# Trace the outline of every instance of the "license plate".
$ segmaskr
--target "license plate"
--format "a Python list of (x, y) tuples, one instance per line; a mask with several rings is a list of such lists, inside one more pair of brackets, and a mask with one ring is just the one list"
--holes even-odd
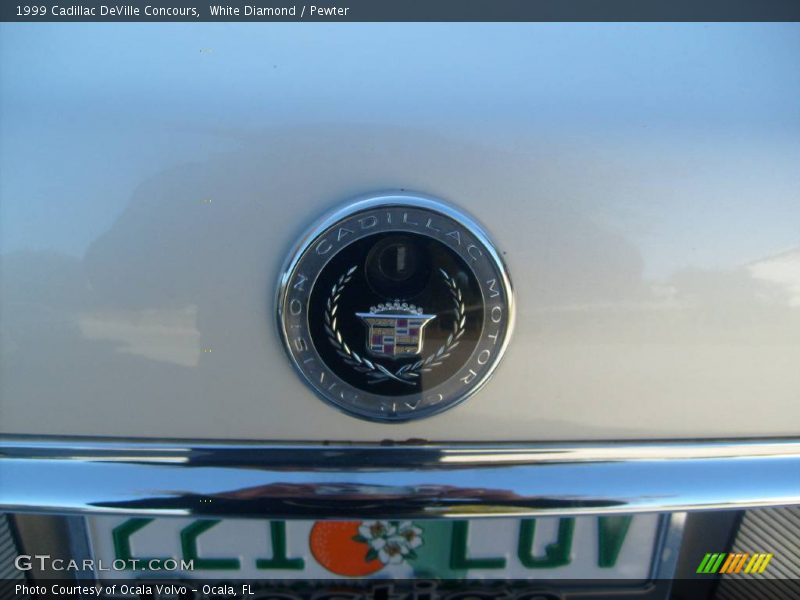
[(296, 521), (237, 519), (216, 520), (187, 518), (130, 518), (107, 516), (87, 518), (96, 574), (101, 579), (163, 576), (187, 578), (296, 579), (368, 578), (517, 579), (624, 579), (644, 582), (653, 577), (669, 522), (666, 516), (646, 514), (633, 516), (518, 518), (499, 518), (456, 520), (374, 521)]

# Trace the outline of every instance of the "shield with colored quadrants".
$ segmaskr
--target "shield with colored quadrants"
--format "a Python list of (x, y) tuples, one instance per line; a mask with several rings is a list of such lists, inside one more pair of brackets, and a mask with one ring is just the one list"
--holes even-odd
[(421, 308), (397, 301), (397, 302), (370, 307), (370, 312), (355, 313), (367, 326), (367, 340), (366, 347), (371, 354), (382, 357), (397, 358), (418, 355), (422, 352), (424, 327), (437, 315), (424, 314)]

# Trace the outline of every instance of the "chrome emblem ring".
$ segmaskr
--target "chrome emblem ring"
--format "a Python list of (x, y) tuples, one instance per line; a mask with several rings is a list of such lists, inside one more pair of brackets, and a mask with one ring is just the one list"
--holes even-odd
[(285, 264), (279, 284), (277, 310), (279, 331), (292, 362), (310, 386), (326, 401), (354, 416), (376, 421), (397, 422), (429, 416), (454, 406), (480, 389), (495, 369), (507, 345), (513, 322), (512, 288), (501, 258), (484, 232), (471, 218), (442, 201), (406, 194), (389, 194), (359, 199), (325, 217), (305, 235)]

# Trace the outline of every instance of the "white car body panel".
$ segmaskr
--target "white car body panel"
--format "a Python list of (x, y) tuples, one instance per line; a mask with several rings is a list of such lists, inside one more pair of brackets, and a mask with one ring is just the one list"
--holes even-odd
[[(1, 433), (210, 439), (506, 441), (763, 437), (797, 435), (800, 420), (800, 24), (277, 24), (268, 26), (236, 24), (37, 24), (0, 27), (0, 351), (0, 429)], [(281, 267), (294, 242), (322, 214), (356, 196), (399, 188), (439, 197), (475, 215), (504, 255), (516, 292), (516, 327), (506, 355), (486, 388), (461, 406), (429, 419), (403, 424), (375, 424), (344, 415), (316, 397), (291, 368), (274, 325), (274, 295)]]

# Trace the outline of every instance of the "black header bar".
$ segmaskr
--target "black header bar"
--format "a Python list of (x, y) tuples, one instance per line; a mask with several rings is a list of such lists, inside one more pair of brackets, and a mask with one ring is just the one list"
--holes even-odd
[(104, 0), (5, 0), (0, 5), (0, 21), (33, 22), (284, 22), (300, 21), (321, 22), (496, 22), (601, 21), (652, 22), (656, 21), (761, 22), (800, 21), (800, 0), (450, 0), (311, 0), (306, 4), (283, 0), (231, 0), (220, 2), (201, 0), (121, 0), (115, 3)]

